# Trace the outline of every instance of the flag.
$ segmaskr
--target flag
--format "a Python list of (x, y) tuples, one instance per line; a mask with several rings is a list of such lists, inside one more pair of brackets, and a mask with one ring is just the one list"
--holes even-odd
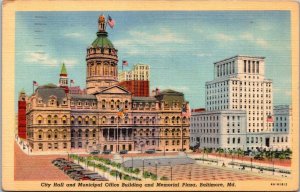
[(108, 14), (108, 21), (107, 22), (110, 27), (113, 28), (115, 24), (115, 22)]
[(122, 61), (122, 66), (128, 66), (128, 62), (125, 60)]
[(35, 81), (33, 81), (33, 86), (38, 86), (38, 83)]
[(123, 117), (128, 117), (128, 115), (124, 109), (122, 108), (118, 108), (118, 114), (117, 112), (118, 117), (125, 118)]
[(70, 80), (70, 83), (73, 84), (74, 84), (74, 80)]
[(273, 120), (273, 119), (271, 115), (268, 115), (267, 120), (267, 122), (271, 122), (272, 124)]

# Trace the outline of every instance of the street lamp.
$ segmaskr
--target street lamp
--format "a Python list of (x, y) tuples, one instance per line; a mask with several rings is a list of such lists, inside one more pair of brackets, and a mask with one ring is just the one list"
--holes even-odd
[(171, 172), (169, 173), (171, 173), (171, 177), (170, 178), (172, 182), (172, 165), (170, 161), (169, 163)]
[(143, 176), (144, 174), (144, 159), (142, 160), (143, 162)]

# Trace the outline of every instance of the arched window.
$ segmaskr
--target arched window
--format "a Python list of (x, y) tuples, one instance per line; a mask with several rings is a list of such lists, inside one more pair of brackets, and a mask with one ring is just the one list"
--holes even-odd
[(62, 118), (62, 123), (65, 124), (67, 123), (67, 118), (68, 117), (64, 116)]
[(165, 130), (165, 136), (169, 135), (168, 134), (168, 131), (170, 130), (166, 129)]
[(95, 139), (96, 135), (96, 131), (97, 130), (93, 129), (93, 136)]
[(47, 133), (47, 138), (50, 139), (52, 138), (52, 131), (49, 130)]
[(180, 122), (180, 117), (176, 117), (178, 118), (176, 120), (178, 125)]
[(118, 99), (116, 103), (116, 108), (119, 109), (120, 109), (121, 105), (120, 107), (120, 101)]
[(40, 130), (38, 132), (38, 138), (39, 140), (43, 139), (43, 132), (44, 131)]
[(87, 115), (85, 118), (85, 124), (88, 125), (89, 123), (89, 117)]
[(175, 124), (175, 117), (173, 115), (172, 120), (172, 124)]
[(134, 117), (134, 123), (135, 125), (137, 121), (137, 117)]
[(82, 137), (82, 130), (80, 128), (78, 131), (78, 137)]
[(169, 118), (167, 117), (165, 117), (165, 124), (168, 124), (169, 122)]
[(111, 100), (110, 105), (111, 105), (111, 109), (114, 109), (114, 100)]
[(102, 105), (102, 109), (105, 109), (106, 108), (106, 104), (105, 100), (102, 100), (101, 105)]
[(128, 109), (128, 101), (126, 99), (125, 104), (125, 109)]
[(82, 117), (80, 115), (78, 118), (78, 124), (81, 125), (82, 123)]
[(183, 124), (186, 123), (186, 117), (183, 117), (182, 122)]
[(71, 116), (70, 121), (71, 119), (71, 124), (74, 124), (74, 120), (75, 120), (74, 116)]
[(106, 124), (106, 117), (104, 117), (106, 116), (102, 117), (102, 124)]
[(76, 133), (75, 130), (72, 130), (71, 133), (71, 138), (74, 138)]
[(127, 117), (126, 116), (124, 121), (126, 125), (129, 121), (129, 118)]
[(96, 117), (94, 115), (92, 118), (92, 124), (95, 125), (96, 125)]
[(140, 117), (140, 124), (144, 123), (143, 122), (143, 117)]
[(51, 124), (51, 115), (48, 115), (47, 119), (47, 123), (50, 124)]
[(56, 114), (53, 119), (54, 124), (57, 124), (58, 122), (58, 116)]
[(37, 122), (38, 124), (42, 124), (43, 119), (41, 115), (40, 114), (37, 118)]
[(38, 144), (39, 150), (43, 150), (43, 144), (41, 143)]
[(149, 117), (146, 117), (146, 124), (149, 124)]
[(67, 137), (67, 130), (64, 129), (63, 132), (63, 139), (66, 139)]
[(114, 124), (115, 119), (112, 115), (111, 120), (111, 124)]
[(152, 124), (155, 124), (155, 117), (152, 117)]
[(54, 130), (54, 139), (57, 139), (58, 137), (58, 131), (56, 130)]
[(87, 128), (85, 131), (85, 137), (89, 137), (89, 130)]

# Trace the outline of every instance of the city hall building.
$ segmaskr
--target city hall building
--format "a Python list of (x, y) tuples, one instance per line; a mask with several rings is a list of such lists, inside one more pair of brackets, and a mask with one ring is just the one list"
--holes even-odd
[(215, 149), (219, 148), (235, 150), (239, 148), (243, 150), (275, 149), (282, 150), (290, 147), (290, 134), (291, 110), (289, 106), (273, 107), (273, 99), (272, 80), (265, 78), (265, 57), (246, 56), (238, 55), (214, 63), (214, 80), (205, 83), (205, 88), (206, 96), (205, 111), (192, 111), (191, 122), (191, 145), (203, 148), (211, 148)]
[(156, 92), (155, 96), (147, 97), (139, 97), (135, 96), (125, 88), (118, 85), (118, 51), (109, 39), (106, 30), (106, 23), (105, 18), (103, 15), (98, 18), (98, 28), (97, 37), (86, 51), (86, 94), (73, 94), (69, 92), (69, 81), (67, 71), (64, 64), (62, 67), (58, 86), (50, 84), (39, 86), (31, 96), (27, 96), (23, 90), (20, 94), (19, 100), (22, 104), (19, 109), (19, 113), (27, 113), (19, 115), (19, 121), (23, 120), (20, 128), (24, 135), (24, 122), (26, 122), (26, 138), (32, 152), (41, 151), (49, 151), (92, 150), (96, 149), (101, 150), (110, 150), (116, 152), (120, 150), (137, 151), (149, 149), (172, 151), (187, 150), (189, 147), (189, 117), (182, 114), (182, 109), (183, 105), (189, 111), (189, 103), (185, 101), (183, 93), (172, 90), (167, 90)]

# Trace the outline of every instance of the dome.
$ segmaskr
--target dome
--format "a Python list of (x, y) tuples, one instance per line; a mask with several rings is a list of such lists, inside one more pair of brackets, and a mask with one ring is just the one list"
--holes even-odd
[(110, 40), (109, 40), (107, 36), (107, 32), (97, 32), (97, 37), (93, 42), (91, 46), (95, 48), (98, 47), (113, 48), (114, 48), (114, 46)]

